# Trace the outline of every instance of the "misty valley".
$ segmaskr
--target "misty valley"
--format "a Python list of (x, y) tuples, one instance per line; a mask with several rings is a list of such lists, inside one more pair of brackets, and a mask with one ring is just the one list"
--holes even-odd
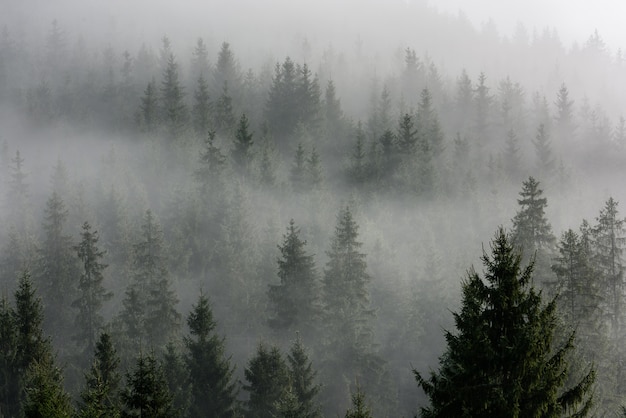
[(626, 196), (626, 56), (608, 47), (597, 30), (581, 44), (563, 45), (556, 30), (530, 30), (521, 23), (509, 37), (488, 24), (476, 29), (465, 17), (446, 14), (422, 1), (296, 3), (246, 0), (208, 10), (191, 1), (175, 7), (138, 2), (137, 9), (97, 0), (93, 15), (68, 0), (59, 9), (41, 2), (33, 12), (16, 0), (9, 0), (0, 27), (0, 417), (330, 417), (625, 416), (626, 406), (626, 219), (622, 212)]

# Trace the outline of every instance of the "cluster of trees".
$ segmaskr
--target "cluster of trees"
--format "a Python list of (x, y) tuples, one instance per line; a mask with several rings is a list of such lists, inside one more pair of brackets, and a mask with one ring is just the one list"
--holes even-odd
[[(162, 37), (158, 54), (145, 44), (134, 54), (109, 47), (101, 54), (69, 54), (67, 33), (54, 21), (41, 52), (21, 49), (7, 29), (0, 38), (0, 94), (0, 106), (20, 114), (0, 135), (0, 194), (3, 206), (0, 239), (1, 332), (0, 415), (13, 416), (207, 416), (391, 416), (413, 414), (421, 406), (423, 416), (529, 415), (533, 410), (554, 416), (616, 413), (624, 402), (624, 352), (620, 342), (625, 334), (623, 256), (626, 234), (616, 199), (610, 197), (595, 219), (557, 237), (548, 218), (551, 209), (541, 187), (549, 189), (563, 214), (558, 198), (597, 179), (579, 164), (593, 155), (608, 169), (621, 166), (626, 137), (623, 118), (613, 124), (601, 108), (573, 96), (565, 82), (546, 96), (508, 77), (493, 82), (482, 72), (473, 80), (465, 69), (456, 75), (443, 74), (430, 57), (419, 57), (412, 48), (399, 49), (397, 68), (382, 77), (366, 70), (363, 61), (347, 64), (331, 54), (317, 64), (286, 57), (272, 65), (244, 71), (230, 44), (222, 42), (212, 64), (208, 45), (199, 38), (190, 57), (175, 53), (169, 37)], [(485, 262), (484, 279), (472, 270), (458, 292), (457, 273), (474, 259), (474, 243), (511, 218), (511, 235), (499, 229)], [(74, 136), (73, 151), (48, 162), (56, 144)], [(352, 81), (329, 69), (344, 69), (360, 67)], [(447, 344), (438, 373), (420, 374), (434, 364)]]

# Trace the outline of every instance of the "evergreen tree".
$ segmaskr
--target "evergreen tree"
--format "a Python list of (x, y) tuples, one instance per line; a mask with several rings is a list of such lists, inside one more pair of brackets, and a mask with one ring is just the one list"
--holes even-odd
[(235, 96), (239, 95), (241, 82), (241, 73), (239, 66), (229, 43), (223, 41), (219, 52), (213, 75), (214, 79), (214, 91), (217, 91), (227, 85), (231, 88)]
[(290, 180), (293, 192), (301, 192), (305, 190), (306, 181), (305, 152), (303, 145), (299, 143), (295, 154), (294, 161), (291, 168), (290, 173)]
[(41, 418), (69, 418), (73, 416), (73, 410), (69, 394), (65, 390), (63, 386), (63, 377), (61, 369), (55, 365), (53, 356), (50, 349), (39, 358), (35, 360), (29, 365), (24, 378), (24, 399), (22, 407), (22, 416), (26, 417)]
[(299, 114), (301, 107), (298, 103), (298, 69), (293, 61), (288, 56), (282, 64), (277, 63), (269, 92), (265, 116), (269, 124), (272, 133), (280, 144), (283, 144), (287, 136), (293, 133), (296, 126), (300, 119)]
[(539, 188), (539, 183), (532, 176), (522, 183), (522, 190), (519, 194), (521, 198), (516, 201), (520, 207), (513, 220), (513, 242), (521, 248), (527, 256), (531, 256), (535, 251), (547, 248), (556, 240), (551, 231), (551, 227), (545, 215), (545, 210), (547, 206), (547, 199), (542, 196), (543, 190)]
[(576, 127), (574, 120), (574, 101), (569, 98), (569, 92), (564, 82), (562, 83), (557, 95), (557, 99), (555, 103), (556, 107), (556, 113), (555, 117), (556, 123), (555, 129), (559, 140), (564, 144), (570, 143), (572, 142)]
[(140, 108), (138, 115), (138, 121), (141, 128), (145, 131), (151, 133), (155, 131), (160, 121), (159, 112), (159, 101), (158, 92), (156, 86), (156, 82), (153, 78), (148, 84), (141, 99)]
[(307, 338), (311, 336), (317, 317), (317, 275), (313, 255), (307, 254), (305, 249), (306, 241), (300, 238), (300, 230), (292, 218), (287, 228), (287, 232), (283, 237), (283, 244), (278, 246), (281, 255), (278, 259), (278, 276), (281, 282), (277, 285), (270, 285), (268, 294), (270, 305), (270, 318), (269, 323), (271, 327), (285, 335), (291, 335), (298, 331), (304, 334)]
[(194, 103), (192, 109), (192, 118), (193, 124), (196, 134), (203, 137), (209, 131), (211, 124), (212, 103), (210, 102), (209, 89), (208, 85), (202, 73), (197, 80), (197, 86), (194, 92)]
[(233, 100), (229, 92), (229, 86), (227, 82), (224, 82), (221, 94), (218, 99), (214, 104), (214, 114), (213, 127), (219, 135), (229, 136), (233, 134), (236, 123), (232, 101)]
[(486, 78), (485, 74), (481, 72), (478, 79), (478, 84), (475, 89), (474, 101), (475, 113), (474, 127), (478, 140), (482, 142), (489, 138), (490, 116), (490, 111), (492, 104), (493, 98), (489, 93), (489, 89), (486, 85)]
[(214, 187), (219, 184), (222, 174), (226, 164), (226, 158), (221, 151), (221, 149), (215, 145), (215, 141), (216, 131), (209, 131), (205, 143), (204, 148), (200, 154), (200, 166), (194, 174), (196, 179), (201, 185), (203, 194), (208, 195), (213, 195)]
[(18, 346), (19, 337), (16, 325), (15, 311), (10, 305), (6, 297), (3, 296), (0, 300), (0, 412), (6, 416), (17, 416), (19, 408), (20, 396), (20, 381), (21, 375), (18, 371), (18, 366), (17, 361), (19, 357)]
[(311, 151), (309, 156), (306, 161), (306, 180), (308, 190), (319, 190), (321, 186), (323, 179), (322, 169), (319, 154), (314, 146)]
[(543, 124), (538, 127), (536, 136), (533, 142), (535, 148), (536, 158), (536, 166), (539, 173), (543, 178), (552, 178), (556, 167), (556, 163), (554, 157), (548, 132)]
[(178, 67), (173, 54), (168, 54), (166, 67), (163, 73), (163, 78), (161, 88), (160, 103), (163, 121), (168, 129), (170, 135), (172, 139), (178, 138), (182, 131), (187, 120), (187, 109), (184, 100), (184, 90), (179, 80), (178, 71)]
[(85, 387), (81, 392), (80, 396), (81, 402), (78, 416), (84, 418), (115, 418), (120, 416), (120, 405), (118, 394), (120, 379), (117, 369), (120, 361), (114, 348), (109, 334), (103, 331), (100, 335), (95, 347), (94, 359), (89, 371), (85, 376)]
[(234, 145), (232, 152), (232, 157), (236, 167), (242, 174), (246, 175), (249, 171), (253, 156), (252, 149), (252, 145), (254, 144), (253, 137), (253, 133), (249, 131), (249, 126), (248, 119), (244, 113), (240, 118), (235, 136)]
[(348, 169), (348, 174), (353, 184), (360, 185), (365, 181), (368, 167), (367, 166), (365, 147), (365, 134), (362, 128), (361, 122), (359, 121), (356, 132), (356, 140), (353, 151), (351, 155), (350, 165)]
[(505, 148), (503, 155), (503, 163), (510, 181), (515, 182), (521, 181), (522, 164), (520, 150), (518, 143), (518, 138), (512, 128), (508, 131)]
[(278, 408), (280, 401), (284, 398), (289, 387), (289, 370), (278, 348), (274, 347), (267, 348), (264, 344), (259, 344), (257, 351), (254, 357), (250, 359), (244, 372), (247, 383), (243, 387), (249, 394), (249, 398), (247, 402), (247, 416), (251, 418), (272, 418), (278, 415)]
[(82, 240), (75, 248), (81, 264), (81, 271), (78, 286), (80, 297), (73, 302), (72, 306), (78, 309), (78, 314), (76, 318), (76, 339), (81, 347), (87, 352), (93, 352), (95, 347), (97, 337), (104, 322), (100, 313), (103, 303), (111, 298), (113, 294), (105, 289), (102, 283), (104, 278), (103, 273), (107, 265), (101, 262), (105, 253), (99, 249), (97, 245), (99, 239), (97, 231), (91, 231), (91, 226), (87, 221), (82, 226), (83, 231), (81, 234)]
[(172, 402), (173, 408), (179, 416), (187, 417), (190, 403), (189, 371), (183, 358), (176, 344), (171, 340), (166, 346), (162, 361), (162, 365), (169, 392), (172, 397)]
[[(201, 77), (204, 81), (205, 79), (210, 76), (210, 68), (207, 48), (205, 43), (202, 38), (198, 38), (192, 54), (190, 69), (190, 80), (199, 80)], [(203, 135), (206, 131), (202, 131)]]
[(189, 417), (233, 417), (236, 413), (236, 405), (237, 387), (233, 379), (234, 368), (230, 364), (230, 358), (224, 354), (224, 339), (217, 336), (215, 332), (216, 325), (208, 299), (202, 293), (186, 320), (190, 330), (190, 336), (184, 338), (186, 350), (185, 361), (189, 374), (190, 392), (191, 402), (189, 412)]
[(593, 369), (569, 385), (568, 357), (574, 349), (574, 333), (570, 334), (561, 344), (556, 340), (557, 324), (556, 300), (552, 299), (546, 304), (532, 285), (533, 263), (522, 269), (520, 253), (516, 250), (501, 227), (491, 244), (491, 255), (483, 254), (482, 260), (486, 269), (484, 279), (471, 269), (462, 286), (463, 293), (461, 310), (453, 315), (458, 333), (446, 332), (447, 350), (440, 360), (440, 368), (427, 379), (415, 371), (416, 381), (429, 397), (430, 405), (421, 409), (422, 417), (527, 416), (558, 417), (564, 416), (581, 417), (589, 414), (592, 403), (591, 390), (595, 375)]
[(64, 203), (57, 193), (53, 192), (51, 197), (47, 200), (43, 225), (44, 237), (39, 251), (36, 275), (36, 280), (44, 298), (44, 323), (47, 330), (61, 341), (69, 340), (73, 333), (72, 325), (73, 321), (73, 314), (71, 310), (71, 304), (76, 299), (77, 291), (76, 280), (79, 276), (76, 257), (73, 252), (72, 238), (64, 233), (64, 229), (68, 213)]
[(298, 334), (297, 338), (293, 343), (287, 358), (289, 366), (290, 377), (292, 392), (295, 396), (298, 407), (296, 411), (296, 416), (300, 418), (315, 418), (320, 416), (319, 406), (317, 406), (316, 398), (321, 388), (321, 385), (315, 383), (317, 372), (313, 370), (312, 364), (305, 348)]
[(352, 408), (346, 411), (345, 418), (372, 418), (372, 414), (370, 408), (366, 405), (365, 396), (358, 385), (357, 386), (356, 392), (352, 394)]
[(173, 406), (171, 393), (170, 395), (162, 367), (158, 363), (153, 354), (146, 355), (141, 354), (137, 360), (133, 369), (126, 374), (126, 385), (124, 389), (121, 393), (122, 407), (121, 418), (143, 417), (158, 418), (172, 418), (177, 416)]
[(410, 159), (416, 151), (418, 136), (418, 131), (414, 127), (414, 123), (411, 116), (408, 113), (404, 114), (399, 123), (397, 138), (398, 147), (402, 157)]
[(612, 336), (617, 341), (621, 337), (624, 318), (622, 306), (624, 295), (624, 284), (622, 255), (626, 244), (626, 231), (624, 226), (625, 220), (619, 217), (618, 202), (611, 197), (607, 201), (597, 217), (597, 224), (592, 231), (595, 263), (602, 277), (605, 302), (605, 312), (610, 317)]

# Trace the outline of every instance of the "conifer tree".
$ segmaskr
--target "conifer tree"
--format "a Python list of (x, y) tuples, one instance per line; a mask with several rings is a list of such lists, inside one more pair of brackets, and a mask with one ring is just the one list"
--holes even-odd
[(203, 75), (201, 73), (197, 81), (197, 86), (194, 92), (194, 103), (192, 109), (192, 121), (196, 134), (202, 137), (208, 133), (211, 126), (212, 103), (210, 102), (209, 89), (208, 84)]
[(306, 166), (305, 151), (302, 143), (298, 143), (292, 166), (290, 172), (290, 180), (293, 192), (301, 192), (305, 190), (306, 174)]
[(296, 416), (302, 418), (316, 418), (320, 416), (319, 406), (317, 404), (316, 398), (322, 386), (315, 383), (317, 372), (313, 370), (312, 364), (303, 344), (298, 334), (298, 336), (292, 345), (289, 353), (287, 357), (289, 368), (292, 393), (294, 394), (298, 405)]
[(606, 314), (610, 317), (612, 335), (614, 340), (621, 338), (624, 319), (623, 315), (624, 283), (622, 255), (626, 244), (626, 231), (624, 226), (625, 220), (619, 217), (618, 202), (611, 197), (607, 201), (597, 217), (597, 224), (592, 231), (595, 264), (599, 270), (603, 283)]
[(277, 346), (267, 348), (264, 344), (259, 344), (257, 351), (254, 357), (250, 359), (244, 372), (247, 383), (243, 387), (249, 394), (249, 399), (247, 402), (247, 416), (251, 418), (272, 418), (278, 415), (278, 409), (280, 402), (285, 396), (289, 388), (289, 370)]
[(513, 242), (520, 247), (524, 251), (526, 256), (531, 256), (535, 251), (549, 247), (555, 240), (551, 231), (551, 227), (545, 215), (545, 210), (547, 206), (547, 199), (542, 196), (543, 190), (538, 187), (540, 183), (531, 176), (522, 185), (522, 190), (519, 194), (521, 198), (517, 200), (518, 204), (520, 208), (513, 219)]
[(72, 305), (79, 310), (75, 322), (77, 327), (75, 337), (81, 347), (87, 352), (94, 352), (96, 340), (104, 321), (100, 313), (103, 303), (111, 298), (113, 294), (105, 289), (102, 283), (104, 279), (103, 272), (108, 266), (101, 262), (105, 253), (98, 248), (98, 231), (91, 231), (91, 225), (87, 221), (82, 225), (81, 242), (75, 247), (81, 266), (80, 278), (78, 284), (79, 298), (74, 301)]
[(216, 325), (208, 299), (202, 293), (186, 320), (191, 334), (183, 340), (187, 351), (184, 358), (189, 373), (190, 393), (191, 401), (189, 411), (189, 417), (233, 417), (236, 413), (236, 403), (237, 389), (233, 376), (234, 369), (230, 364), (230, 358), (225, 355), (224, 339), (217, 336), (215, 332)]
[(535, 148), (536, 160), (536, 166), (539, 174), (544, 178), (551, 178), (553, 175), (556, 168), (556, 162), (553, 153), (548, 131), (546, 129), (545, 125), (542, 124), (538, 127), (536, 136), (533, 142)]
[(463, 296), (461, 310), (453, 315), (457, 332), (446, 331), (447, 350), (440, 360), (440, 369), (426, 378), (414, 370), (418, 384), (429, 397), (430, 405), (421, 409), (422, 417), (527, 416), (558, 417), (564, 416), (581, 417), (589, 414), (592, 403), (592, 387), (595, 375), (592, 368), (581, 376), (570, 376), (568, 358), (574, 349), (574, 332), (562, 342), (557, 341), (557, 315), (555, 298), (544, 304), (541, 294), (532, 287), (533, 261), (525, 269), (521, 265), (521, 256), (501, 227), (491, 244), (491, 254), (484, 253), (482, 259), (486, 270), (483, 279), (471, 269), (462, 285)]
[(162, 367), (158, 363), (153, 354), (140, 354), (133, 369), (126, 373), (126, 385), (124, 389), (121, 393), (122, 407), (121, 418), (141, 418), (145, 417), (156, 418), (175, 418), (177, 415), (173, 408), (172, 397), (169, 392)]
[(411, 158), (416, 151), (418, 137), (418, 133), (417, 129), (414, 129), (414, 123), (411, 116), (406, 112), (402, 117), (399, 123), (397, 138), (398, 146), (400, 153), (406, 158)]
[(109, 334), (103, 331), (100, 335), (95, 347), (94, 359), (89, 371), (85, 376), (85, 386), (80, 395), (81, 401), (78, 416), (84, 418), (115, 418), (120, 416), (120, 405), (118, 392), (120, 381), (120, 377), (117, 369), (120, 361), (114, 348)]
[(187, 109), (184, 100), (184, 90), (179, 80), (178, 71), (178, 66), (172, 53), (167, 58), (167, 63), (163, 73), (163, 78), (161, 88), (160, 103), (162, 115), (162, 119), (167, 128), (172, 139), (178, 138), (182, 131), (187, 120)]
[(0, 300), (0, 412), (7, 416), (17, 416), (20, 398), (20, 374), (18, 371), (17, 359), (20, 354), (18, 351), (18, 331), (16, 325), (15, 311), (4, 296)]
[(356, 392), (352, 394), (352, 406), (347, 412), (346, 410), (345, 418), (372, 418), (371, 409), (367, 406), (365, 396), (358, 385), (357, 386)]
[(162, 361), (162, 366), (169, 391), (172, 397), (172, 402), (173, 408), (179, 416), (187, 417), (190, 404), (190, 400), (189, 371), (181, 354), (177, 345), (174, 341), (169, 341), (166, 346)]
[(156, 82), (153, 78), (147, 85), (141, 100), (138, 118), (140, 127), (146, 132), (151, 133), (155, 131), (160, 121), (159, 112), (159, 100)]
[(322, 167), (321, 166), (320, 157), (314, 145), (309, 156), (306, 161), (306, 180), (308, 190), (319, 190), (321, 186), (323, 179)]
[(363, 130), (361, 122), (359, 121), (357, 126), (356, 135), (356, 140), (352, 154), (351, 153), (350, 165), (348, 169), (348, 174), (350, 179), (353, 184), (360, 185), (365, 181), (368, 167), (367, 166), (365, 147), (365, 134)]
[(574, 101), (569, 98), (569, 91), (563, 82), (557, 94), (557, 98), (555, 103), (556, 107), (556, 113), (555, 117), (556, 123), (555, 129), (559, 140), (564, 144), (572, 142), (576, 127), (574, 120)]
[(71, 339), (73, 332), (72, 326), (73, 320), (73, 314), (71, 310), (71, 305), (78, 293), (77, 282), (79, 275), (78, 264), (73, 251), (72, 238), (64, 233), (68, 212), (63, 201), (55, 191), (45, 204), (43, 229), (44, 233), (43, 241), (39, 250), (36, 274), (36, 280), (44, 298), (44, 323), (47, 330), (61, 341)]
[(232, 157), (236, 167), (242, 174), (246, 175), (249, 171), (253, 156), (252, 151), (252, 145), (254, 144), (253, 137), (253, 133), (249, 131), (249, 123), (246, 115), (243, 113), (238, 123), (238, 127), (235, 135), (234, 146), (232, 153)]
[(317, 283), (317, 275), (313, 255), (308, 254), (305, 249), (306, 241), (300, 238), (300, 229), (291, 219), (287, 228), (287, 232), (283, 237), (283, 244), (278, 246), (280, 253), (278, 260), (278, 276), (281, 282), (277, 285), (270, 285), (268, 293), (270, 305), (270, 326), (284, 335), (291, 335), (295, 332), (301, 332), (307, 338), (311, 336), (317, 319), (318, 310)]
[(22, 407), (22, 415), (25, 417), (58, 418), (69, 418), (73, 416), (73, 410), (69, 394), (65, 390), (63, 386), (63, 377), (61, 369), (56, 366), (52, 352), (48, 350), (40, 357), (35, 360), (29, 365), (24, 378), (24, 399)]
[(214, 114), (213, 127), (218, 134), (226, 136), (231, 136), (234, 132), (236, 121), (232, 103), (233, 99), (229, 92), (229, 86), (227, 82), (224, 82), (221, 93), (214, 105)]

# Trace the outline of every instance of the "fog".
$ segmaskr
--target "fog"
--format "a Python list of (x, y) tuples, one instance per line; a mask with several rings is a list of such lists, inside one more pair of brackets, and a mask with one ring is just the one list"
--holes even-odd
[[(74, 253), (85, 220), (99, 231), (106, 267), (102, 285), (114, 295), (101, 304), (102, 329), (111, 333), (121, 358), (121, 376), (148, 345), (160, 357), (166, 347), (128, 330), (128, 291), (135, 285), (148, 209), (162, 232), (162, 261), (180, 318), (170, 328), (164, 319), (163, 333), (184, 357), (188, 317), (201, 293), (208, 297), (239, 388), (246, 386), (245, 371), (261, 343), (279, 347), (285, 355), (298, 332), (307, 348), (321, 388), (317, 401), (325, 416), (343, 416), (359, 384), (377, 416), (413, 416), (427, 401), (411, 372), (433, 370), (445, 348), (444, 330), (454, 330), (452, 312), (459, 308), (462, 281), (471, 266), (482, 272), (480, 258), (499, 225), (512, 232), (523, 183), (531, 176), (539, 180), (555, 242), (548, 248), (525, 250), (525, 263), (538, 250), (537, 284), (551, 297), (561, 234), (570, 228), (577, 231), (585, 218), (593, 228), (608, 198), (626, 203), (626, 129), (623, 118), (626, 101), (626, 65), (619, 49), (626, 35), (610, 2), (539, 2), (455, 1), (295, 0), (137, 1), (5, 0), (0, 18), (0, 190), (0, 289), (10, 300), (22, 269), (28, 268), (44, 303), (44, 331), (50, 335), (65, 376), (65, 386), (76, 405), (93, 354), (73, 340), (75, 308), (50, 296), (55, 287), (68, 286), (67, 298), (77, 294), (77, 275), (64, 282), (49, 272), (50, 254)], [(337, 347), (352, 339), (329, 327), (335, 314), (324, 299), (341, 213), (347, 206), (354, 217), (368, 274), (364, 293), (368, 306), (352, 319), (363, 335), (351, 356)], [(314, 262), (320, 313), (295, 327), (277, 328), (270, 323), (276, 314), (269, 288), (281, 284), (278, 261), (291, 218)], [(48, 205), (54, 192), (65, 202), (59, 238), (70, 237), (70, 246), (48, 251), (51, 219)], [(598, 414), (615, 412), (624, 397), (603, 371), (598, 373)], [(243, 155), (238, 152), (244, 113), (253, 142)], [(209, 105), (200, 108), (200, 73), (206, 83)], [(559, 95), (564, 87), (570, 101), (567, 112), (560, 112)], [(406, 146), (402, 142), (402, 119), (405, 115), (411, 124)], [(165, 76), (173, 67), (177, 71), (171, 97)], [(250, 396), (243, 388), (237, 395), (244, 411)], [(599, 358), (598, 365), (610, 364), (615, 358)], [(206, 58), (198, 59), (198, 45), (203, 45)], [(539, 137), (545, 128), (544, 148)]]

